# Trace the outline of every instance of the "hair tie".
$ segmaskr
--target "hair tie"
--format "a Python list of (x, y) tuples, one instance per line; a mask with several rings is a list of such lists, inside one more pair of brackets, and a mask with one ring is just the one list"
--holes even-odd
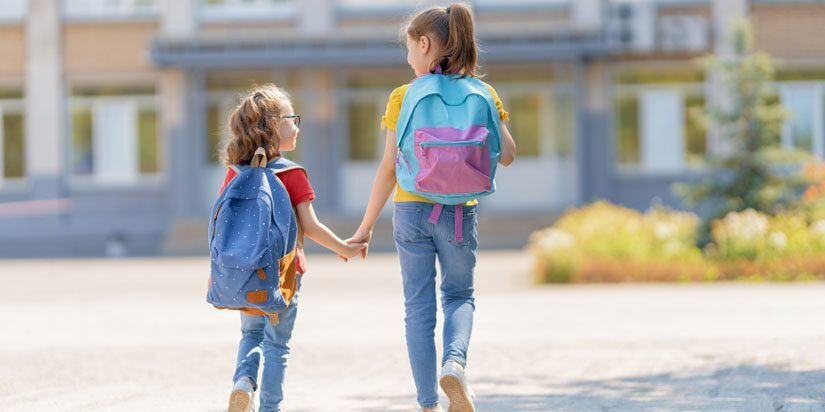
[(449, 14), (451, 10), (451, 6), (448, 6), (446, 9), (446, 13)]

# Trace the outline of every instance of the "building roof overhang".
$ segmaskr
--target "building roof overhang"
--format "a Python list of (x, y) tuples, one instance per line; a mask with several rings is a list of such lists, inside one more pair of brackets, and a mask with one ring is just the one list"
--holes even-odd
[[(395, 66), (406, 60), (404, 47), (394, 40), (392, 35), (348, 35), (344, 33), (336, 36), (308, 36), (260, 35), (250, 36), (202, 35), (185, 38), (156, 37), (153, 41), (150, 58), (159, 66), (195, 69), (221, 69), (271, 67), (337, 66), (350, 67), (377, 66)], [(480, 33), (479, 38), (482, 51), (480, 58), (484, 64), (497, 63), (517, 63), (573, 60), (593, 58), (611, 54), (611, 49), (604, 39), (602, 31), (596, 28), (562, 28), (553, 30), (526, 31), (517, 35), (500, 33)]]

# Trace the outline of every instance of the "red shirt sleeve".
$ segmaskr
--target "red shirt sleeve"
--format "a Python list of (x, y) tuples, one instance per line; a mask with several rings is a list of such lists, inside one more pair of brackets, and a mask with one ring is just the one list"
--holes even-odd
[(228, 166), (224, 181), (222, 185), (219, 190), (218, 195), (222, 194), (226, 187), (229, 183), (237, 174), (237, 173), (233, 168), (229, 167)]
[(305, 201), (311, 201), (315, 199), (315, 194), (305, 171), (301, 169), (294, 169), (279, 174), (278, 176), (283, 183), (289, 195), (293, 207)]

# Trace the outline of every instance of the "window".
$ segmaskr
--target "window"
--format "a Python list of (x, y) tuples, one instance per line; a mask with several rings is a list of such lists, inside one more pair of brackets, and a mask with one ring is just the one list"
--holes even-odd
[(617, 140), (617, 154), (619, 163), (624, 164), (636, 164), (640, 162), (639, 139), (638, 110), (638, 97), (634, 94), (625, 95), (617, 97), (615, 106), (616, 108), (616, 123), (617, 127), (615, 133)]
[(707, 153), (707, 132), (697, 115), (704, 110), (705, 101), (701, 84), (666, 84), (662, 85), (619, 85), (614, 100), (614, 133), (616, 141), (616, 161), (623, 166), (637, 167), (650, 171), (678, 171), (690, 165), (702, 165)]
[(158, 12), (158, 0), (64, 0), (63, 4), (64, 10), (64, 15), (68, 18), (88, 18), (111, 17), (129, 17), (152, 16)]
[(110, 184), (125, 184), (136, 183), (144, 176), (157, 175), (161, 169), (160, 161), (161, 151), (158, 136), (158, 118), (156, 97), (153, 90), (135, 90), (100, 89), (96, 90), (75, 90), (69, 104), (71, 128), (70, 149), (70, 171), (75, 176), (86, 176), (97, 183)]
[(0, 2), (0, 21), (17, 21), (22, 20), (26, 13), (27, 5), (27, 0), (4, 0)]
[(206, 20), (257, 19), (277, 19), (282, 18), (287, 19), (292, 18), (295, 14), (295, 10), (294, 6), (290, 0), (200, 0), (200, 5), (199, 12), (200, 16)]
[(517, 136), (518, 140), (517, 149), (517, 156), (539, 156), (541, 152), (540, 137), (542, 135), (541, 120), (542, 100), (539, 94), (534, 93), (530, 94), (518, 94), (510, 96), (505, 104), (505, 109), (509, 111), (510, 115), (509, 128), (513, 136)]
[(678, 170), (683, 166), (684, 158), (684, 101), (681, 94), (677, 89), (656, 89), (642, 90), (639, 96), (639, 115), (641, 150), (641, 160), (645, 169), (661, 171), (670, 170)]
[(790, 113), (790, 117), (784, 122), (781, 137), (783, 146), (796, 148), (808, 151), (823, 156), (823, 85), (808, 82), (786, 85), (780, 85), (780, 95), (781, 103)]
[(0, 91), (0, 185), (4, 180), (24, 178), (26, 170), (24, 102), (20, 93), (16, 91)]
[(366, 161), (380, 158), (381, 151), (383, 140), (380, 128), (380, 119), (383, 114), (381, 110), (383, 106), (381, 101), (368, 96), (367, 98), (354, 99), (350, 100), (347, 107), (348, 137), (348, 159), (352, 161)]
[(571, 91), (562, 88), (555, 93), (555, 117), (555, 126), (553, 129), (554, 136), (553, 137), (555, 144), (553, 148), (554, 155), (561, 157), (565, 157), (572, 156), (575, 152), (575, 110), (574, 99)]
[[(556, 106), (562, 101), (558, 101), (553, 84), (537, 82), (535, 84), (527, 83), (497, 83), (496, 91), (501, 99), (505, 109), (509, 112), (508, 128), (516, 141), (517, 156), (524, 157), (541, 157), (547, 155), (562, 155), (565, 150), (569, 154), (570, 145), (572, 145), (572, 136), (563, 137), (555, 134), (573, 124), (571, 119), (563, 119), (559, 116), (566, 116), (565, 110), (573, 110), (569, 107)], [(572, 111), (568, 112), (572, 117)]]
[(207, 110), (207, 136), (208, 158), (209, 162), (215, 164), (220, 163), (221, 159), (220, 151), (223, 149), (223, 142), (228, 139), (228, 132), (227, 127), (228, 113), (230, 109), (227, 108), (228, 104), (221, 104), (221, 99), (215, 98), (210, 100)]
[(701, 120), (701, 117), (705, 110), (705, 98), (701, 95), (689, 95), (685, 97), (685, 130), (686, 160), (688, 164), (695, 165), (703, 164), (707, 151), (707, 131)]
[(2, 168), (0, 175), (0, 182), (7, 179), (23, 178), (25, 174), (25, 129), (24, 116), (22, 111), (15, 110), (3, 111), (4, 107), (0, 107), (0, 113), (2, 113), (2, 129), (0, 129), (0, 147), (2, 147), (2, 158), (0, 158), (0, 165)]

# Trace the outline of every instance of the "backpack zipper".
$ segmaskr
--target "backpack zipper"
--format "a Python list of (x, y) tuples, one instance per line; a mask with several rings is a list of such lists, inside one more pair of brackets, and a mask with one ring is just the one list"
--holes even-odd
[(425, 148), (423, 147), (442, 146), (481, 146), (486, 143), (482, 141), (471, 141), (451, 142), (427, 141), (420, 143), (420, 147)]

